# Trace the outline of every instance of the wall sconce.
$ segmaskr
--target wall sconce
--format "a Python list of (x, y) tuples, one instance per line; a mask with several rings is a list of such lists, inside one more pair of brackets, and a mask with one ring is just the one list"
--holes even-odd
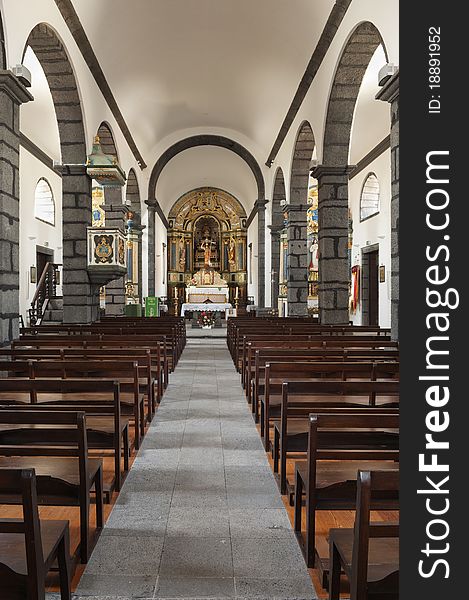
[(37, 283), (37, 270), (36, 266), (30, 266), (30, 283)]

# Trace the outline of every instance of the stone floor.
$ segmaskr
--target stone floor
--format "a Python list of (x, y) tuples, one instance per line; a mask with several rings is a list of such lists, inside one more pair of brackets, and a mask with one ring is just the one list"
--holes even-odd
[(212, 339), (190, 339), (140, 451), (81, 580), (75, 598), (82, 600), (128, 600), (132, 598), (181, 599), (312, 599), (316, 596), (276, 485), (226, 347), (226, 340)]

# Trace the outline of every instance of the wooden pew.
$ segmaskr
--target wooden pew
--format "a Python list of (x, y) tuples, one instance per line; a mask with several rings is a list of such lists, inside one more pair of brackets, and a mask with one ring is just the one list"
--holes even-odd
[(354, 349), (345, 348), (304, 350), (263, 348), (255, 350), (254, 360), (251, 353), (248, 359), (249, 363), (246, 376), (249, 382), (247, 388), (252, 392), (246, 396), (251, 403), (252, 411), (258, 421), (258, 404), (260, 395), (265, 392), (265, 367), (267, 363), (278, 362), (317, 362), (321, 361), (328, 362), (344, 362), (348, 361), (357, 362), (398, 362), (399, 356), (398, 350)]
[[(399, 402), (399, 381), (391, 380), (374, 381), (368, 380), (350, 381), (318, 380), (312, 381), (294, 381), (282, 383), (282, 395), (287, 393), (288, 401), (292, 407), (311, 402), (314, 398), (318, 401), (325, 403), (353, 406), (380, 406), (397, 407)], [(281, 409), (281, 400), (271, 405), (270, 400), (266, 394), (263, 405), (263, 415), (261, 409), (261, 420), (264, 424), (263, 433), (265, 451), (270, 451), (270, 425), (271, 419), (280, 417)]]
[(329, 533), (330, 559), (329, 600), (339, 600), (341, 571), (345, 573), (350, 585), (350, 600), (369, 600), (375, 599), (399, 600), (399, 525), (395, 523), (379, 523), (371, 521), (370, 511), (376, 500), (376, 496), (384, 494), (395, 499), (397, 505), (399, 494), (399, 471), (369, 471), (359, 470), (357, 478), (357, 491), (355, 525), (353, 529), (331, 529)]
[[(41, 505), (80, 506), (80, 556), (83, 563), (88, 561), (91, 551), (91, 541), (89, 519), (91, 490), (95, 490), (97, 534), (103, 528), (103, 475), (101, 459), (89, 459), (88, 454), (85, 413), (81, 412), (53, 412), (2, 410), (0, 414), (0, 429), (14, 431), (18, 443), (12, 444), (0, 442), (0, 468), (35, 469), (37, 485), (38, 501)], [(17, 504), (22, 502), (17, 495), (6, 492), (0, 495), (0, 504)]]
[[(138, 361), (139, 376), (147, 377), (149, 387), (153, 386), (156, 381), (156, 395), (154, 395), (154, 401), (159, 404), (163, 395), (165, 384), (163, 376), (164, 369), (158, 353), (153, 355), (150, 350), (145, 348), (127, 349), (107, 349), (106, 353), (96, 348), (44, 348), (40, 349), (34, 348), (19, 348), (13, 349), (0, 348), (0, 360), (4, 359), (17, 362), (32, 360), (32, 361), (45, 360), (81, 360), (106, 361)], [(153, 412), (155, 412), (155, 406), (153, 406)]]
[(122, 478), (121, 471), (121, 453), (124, 457), (123, 474), (129, 471), (129, 423), (126, 417), (121, 416), (120, 382), (109, 380), (90, 381), (80, 380), (56, 380), (0, 379), (0, 410), (17, 410), (77, 411), (84, 412), (87, 416), (87, 440), (89, 448), (95, 450), (112, 450), (114, 458), (114, 480), (106, 483), (104, 488), (109, 501), (113, 489), (120, 490)]
[(11, 355), (13, 359), (23, 357), (34, 351), (45, 357), (50, 353), (64, 350), (64, 356), (71, 350), (87, 350), (111, 356), (127, 351), (131, 352), (140, 352), (150, 351), (152, 358), (152, 364), (158, 364), (163, 372), (162, 376), (165, 389), (169, 382), (169, 362), (165, 345), (158, 342), (151, 342), (134, 337), (129, 343), (128, 339), (91, 339), (90, 337), (70, 336), (64, 339), (59, 339), (51, 337), (35, 338), (29, 342), (22, 340), (14, 340), (10, 349), (0, 349), (0, 355)]
[[(280, 419), (272, 420), (273, 432), (273, 450), (274, 472), (279, 474), (280, 487), (282, 495), (287, 493), (288, 483), (286, 475), (287, 453), (305, 453), (307, 449), (307, 443), (309, 426), (308, 414), (321, 405), (322, 397), (316, 398), (314, 394), (309, 397), (302, 398), (300, 403), (295, 403), (295, 394), (289, 395), (290, 383), (295, 376), (301, 379), (313, 375), (321, 376), (321, 367), (324, 367), (324, 373), (328, 376), (335, 376), (338, 380), (341, 374), (343, 382), (348, 379), (342, 376), (368, 378), (371, 382), (388, 378), (393, 379), (398, 371), (399, 365), (387, 363), (320, 363), (312, 365), (305, 363), (294, 363), (290, 365), (286, 363), (272, 363), (270, 367), (273, 373), (274, 378), (284, 374), (289, 377), (290, 381), (279, 384), (269, 385), (271, 399), (273, 390), (276, 394), (280, 388), (281, 405), (280, 410)], [(372, 391), (368, 408), (372, 408), (376, 402), (376, 396)], [(342, 396), (337, 396), (335, 406), (340, 405)], [(390, 407), (388, 402), (386, 407), (376, 410), (389, 411)], [(340, 372), (341, 367), (347, 367), (345, 371)], [(398, 410), (398, 403), (395, 404), (396, 410)], [(292, 401), (289, 405), (289, 396)], [(325, 406), (331, 403), (326, 401)]]
[(327, 340), (323, 338), (318, 338), (315, 340), (303, 340), (299, 341), (292, 338), (284, 341), (247, 342), (243, 356), (243, 370), (245, 374), (243, 380), (245, 387), (249, 382), (249, 374), (252, 373), (255, 357), (255, 351), (259, 349), (261, 351), (277, 349), (282, 350), (303, 350), (307, 351), (318, 350), (341, 353), (348, 352), (361, 352), (365, 354), (372, 352), (378, 352), (382, 354), (389, 351), (398, 351), (398, 343), (389, 341), (380, 342), (375, 338), (365, 341), (361, 338), (358, 342), (353, 339)]
[(30, 600), (45, 600), (46, 576), (56, 560), (58, 564), (61, 596), (61, 600), (71, 600), (71, 584), (69, 528), (68, 521), (46, 520), (39, 519), (35, 469), (10, 469), (0, 468), (0, 495), (12, 494), (18, 497), (23, 510), (23, 516), (19, 519), (0, 519), (0, 600), (20, 600), (26, 598)]
[[(141, 439), (145, 432), (144, 395), (140, 393), (138, 365), (136, 361), (120, 362), (116, 364), (112, 361), (47, 361), (32, 361), (31, 379), (44, 378), (50, 379), (55, 378), (65, 379), (69, 378), (80, 379), (111, 379), (121, 382), (120, 389), (121, 411), (123, 415), (133, 418), (135, 435), (134, 440), (135, 447), (139, 449)], [(151, 412), (151, 390), (149, 390), (149, 417)], [(0, 386), (5, 385), (0, 378)], [(88, 385), (87, 390), (91, 391)]]
[[(303, 552), (308, 568), (316, 565), (325, 577), (328, 570), (327, 556), (322, 556), (316, 550), (315, 528), (316, 522), (316, 510), (350, 510), (354, 508), (356, 496), (356, 478), (358, 469), (394, 469), (399, 458), (398, 443), (399, 416), (395, 414), (340, 414), (340, 408), (336, 413), (311, 414), (308, 442), (307, 460), (295, 462), (295, 474), (294, 529)], [(373, 510), (392, 510), (394, 504), (385, 497), (381, 497), (373, 505)], [(302, 534), (302, 510), (303, 492), (306, 497), (306, 528), (305, 539)]]

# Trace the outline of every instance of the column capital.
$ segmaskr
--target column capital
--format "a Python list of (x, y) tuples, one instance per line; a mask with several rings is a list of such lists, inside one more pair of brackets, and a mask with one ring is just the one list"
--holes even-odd
[(355, 169), (355, 165), (332, 166), (326, 165), (319, 165), (310, 172), (315, 179), (320, 180), (323, 176), (329, 177), (333, 176), (344, 177), (348, 177), (351, 172)]
[(265, 210), (265, 207), (266, 205), (269, 201), (263, 198), (261, 199), (257, 199), (254, 206), (258, 209), (256, 210)]
[(58, 173), (63, 177), (70, 176), (85, 176), (89, 178), (86, 166), (78, 164), (76, 165), (69, 165), (65, 164), (65, 165), (60, 164), (54, 166), (54, 170)]
[(276, 236), (279, 237), (281, 232), (286, 228), (282, 225), (276, 225), (278, 226), (272, 225), (267, 225), (268, 229), (270, 229), (271, 233), (272, 236)]
[(287, 214), (300, 212), (305, 215), (310, 205), (306, 204), (287, 204), (282, 208), (284, 208), (284, 212), (289, 213)]
[(148, 209), (156, 210), (156, 206), (157, 200), (155, 199), (148, 199), (143, 202), (147, 205)]
[(106, 203), (102, 205), (102, 209), (106, 212), (112, 212), (117, 213), (121, 212), (124, 216), (125, 215), (129, 212), (129, 207), (125, 205), (121, 204), (114, 205), (112, 204)]
[(12, 72), (8, 70), (0, 70), (0, 91), (5, 93), (18, 105), (20, 105), (34, 100), (34, 97)]
[(378, 93), (376, 94), (375, 99), (391, 103), (399, 98), (399, 69), (382, 87)]

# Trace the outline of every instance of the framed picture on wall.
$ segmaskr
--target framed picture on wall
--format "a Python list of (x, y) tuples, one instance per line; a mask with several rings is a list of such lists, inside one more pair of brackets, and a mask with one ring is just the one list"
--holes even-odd
[(37, 283), (37, 270), (36, 266), (30, 266), (30, 283)]
[(379, 268), (379, 282), (381, 283), (385, 282), (385, 265), (380, 265)]

